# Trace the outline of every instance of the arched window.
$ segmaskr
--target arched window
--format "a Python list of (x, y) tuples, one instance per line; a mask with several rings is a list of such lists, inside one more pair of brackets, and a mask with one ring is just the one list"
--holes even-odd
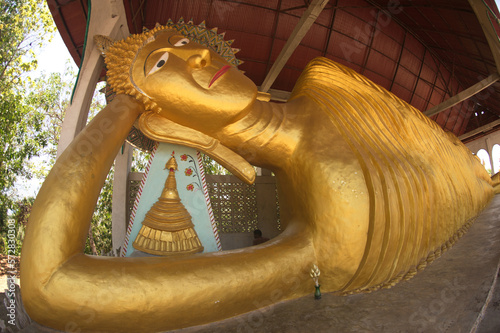
[(484, 149), (480, 149), (477, 153), (476, 155), (480, 158), (481, 162), (487, 171), (487, 172), (491, 174), (492, 173), (491, 168), (490, 158), (488, 152)]
[(499, 144), (495, 144), (492, 149), (493, 173), (494, 174), (498, 173), (500, 170), (500, 146)]

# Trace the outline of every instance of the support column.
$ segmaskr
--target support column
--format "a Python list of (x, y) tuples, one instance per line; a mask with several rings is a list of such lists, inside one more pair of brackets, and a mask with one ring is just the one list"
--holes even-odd
[(126, 141), (115, 159), (115, 166), (113, 184), (112, 209), (112, 246), (113, 250), (118, 250), (123, 244), (126, 233), (128, 213), (127, 211), (128, 193), (128, 176), (130, 172), (132, 160), (133, 147), (129, 144)]
[(494, 170), (493, 167), (493, 156), (492, 152), (493, 146), (489, 137), (488, 136), (485, 140), (486, 149), (488, 153), (490, 162), (490, 169), (493, 175)]
[(272, 176), (271, 171), (261, 168), (261, 175), (256, 178), (256, 195), (257, 201), (258, 227), (262, 232), (264, 237), (270, 238), (270, 239), (275, 237), (281, 232), (277, 229), (276, 212), (276, 186), (275, 177)]
[(98, 50), (93, 41), (93, 36), (99, 34), (108, 36), (114, 39), (123, 39), (129, 35), (124, 6), (122, 1), (110, 0), (93, 0), (91, 3), (91, 11), (86, 43), (83, 59), (80, 69), (79, 76), (71, 104), (66, 110), (66, 114), (63, 123), (57, 151), (57, 158), (63, 152), (81, 130), (85, 127), (94, 91), (101, 74), (103, 67), (103, 60), (99, 50)]

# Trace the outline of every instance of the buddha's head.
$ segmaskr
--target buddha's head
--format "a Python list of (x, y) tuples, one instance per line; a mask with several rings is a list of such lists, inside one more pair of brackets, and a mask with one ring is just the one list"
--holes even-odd
[(209, 128), (219, 128), (237, 119), (256, 99), (257, 89), (254, 83), (235, 67), (210, 48), (191, 40), (175, 29), (164, 27), (158, 27), (140, 35), (133, 35), (122, 41), (110, 42), (104, 49), (108, 71), (108, 82), (116, 93), (123, 93), (135, 96), (139, 100), (144, 103), (146, 110), (151, 110), (179, 124), (206, 131)]

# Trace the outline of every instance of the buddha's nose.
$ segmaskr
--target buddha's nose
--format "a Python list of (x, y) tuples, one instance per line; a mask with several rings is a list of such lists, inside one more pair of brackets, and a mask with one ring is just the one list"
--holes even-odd
[(210, 54), (209, 50), (200, 50), (197, 54), (193, 55), (187, 59), (187, 62), (191, 68), (199, 69), (209, 65), (211, 64)]

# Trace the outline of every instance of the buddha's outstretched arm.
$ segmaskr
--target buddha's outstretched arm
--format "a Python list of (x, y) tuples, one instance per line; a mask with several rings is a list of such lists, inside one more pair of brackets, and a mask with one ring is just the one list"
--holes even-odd
[(117, 258), (89, 256), (82, 254), (94, 206), (105, 178), (116, 154), (134, 121), (142, 110), (142, 106), (129, 96), (119, 95), (89, 124), (60, 157), (41, 189), (32, 210), (22, 252), (21, 269), (22, 298), (27, 311), (34, 320), (44, 325), (67, 331), (83, 331), (154, 332), (205, 323), (243, 313), (278, 301), (312, 292), (312, 283), (303, 283), (310, 278), (307, 271), (314, 261), (314, 251), (308, 231), (303, 229), (301, 224), (291, 222), (286, 231), (279, 237), (261, 246), (235, 251), (171, 258)]
[(119, 148), (123, 143), (132, 125), (143, 109), (142, 105), (131, 97), (124, 95), (118, 95), (108, 106), (103, 109), (73, 141), (58, 159), (39, 192), (30, 215), (30, 221), (22, 251), (23, 261), (22, 260), (23, 285), (24, 289), (30, 289), (31, 281), (40, 281), (43, 285), (47, 284), (55, 271), (71, 257), (82, 252), (86, 240), (93, 211), (102, 186)]

